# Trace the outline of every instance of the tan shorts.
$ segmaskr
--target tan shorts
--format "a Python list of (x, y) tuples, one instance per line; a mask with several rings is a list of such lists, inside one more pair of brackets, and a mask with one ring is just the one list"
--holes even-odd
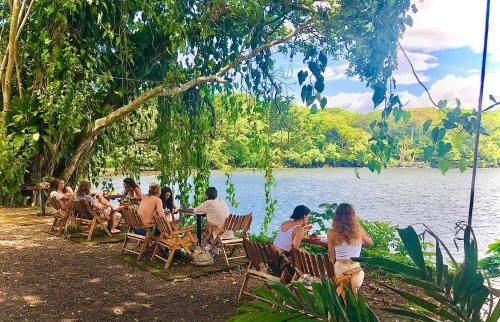
[[(359, 262), (354, 262), (350, 264), (342, 263), (338, 261), (336, 261), (334, 266), (334, 270), (335, 276), (336, 277), (340, 276), (345, 272), (352, 269), (361, 267)], [(351, 277), (351, 285), (353, 289), (359, 289), (361, 286), (363, 282), (364, 278), (364, 271), (361, 271)]]

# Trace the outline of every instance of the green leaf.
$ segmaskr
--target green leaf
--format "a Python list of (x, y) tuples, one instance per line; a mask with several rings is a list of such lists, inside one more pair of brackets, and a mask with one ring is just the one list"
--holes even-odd
[(356, 177), (358, 178), (356, 179), (360, 179), (359, 169), (360, 168), (356, 167), (354, 169)]
[(411, 113), (408, 111), (403, 111), (403, 120), (406, 125), (409, 121), (411, 117)]
[(322, 79), (318, 79), (318, 81), (317, 79), (314, 85), (314, 87), (318, 93), (324, 92), (323, 91), (325, 87), (324, 81)]
[(442, 101), (441, 99), (438, 103), (438, 107), (439, 109), (443, 109), (446, 108), (447, 104), (447, 100), (442, 99)]
[(387, 271), (399, 274), (404, 274), (418, 278), (427, 278), (427, 274), (421, 270), (415, 267), (396, 261), (381, 257), (360, 257), (355, 259), (355, 261), (363, 262), (367, 264), (376, 266), (382, 268)]
[(454, 132), (456, 133), (452, 133), (450, 137), (451, 141), (452, 144), (457, 148), (459, 148), (462, 144), (464, 140), (464, 136), (462, 132)]
[(34, 133), (32, 136), (32, 137), (35, 142), (38, 141), (40, 137), (40, 133)]
[(469, 166), (468, 163), (465, 159), (461, 159), (458, 161), (458, 165), (461, 173), (462, 173), (467, 170), (468, 166)]
[(418, 320), (430, 322), (441, 322), (426, 315), (412, 311), (408, 309), (398, 308), (382, 308), (382, 310), (393, 314), (401, 316), (408, 317)]
[(444, 137), (446, 133), (446, 129), (435, 126), (431, 132), (431, 137), (434, 143), (438, 143), (437, 142), (442, 140)]
[(367, 165), (367, 166), (371, 172), (374, 172), (376, 167), (377, 162), (376, 161), (372, 159), (372, 160), (369, 161)]
[(302, 71), (299, 71), (297, 75), (299, 83), (299, 85), (302, 85), (303, 81), (304, 82), (308, 75), (308, 72), (306, 71), (300, 70)]
[(326, 107), (327, 103), (327, 99), (326, 97), (322, 97), (320, 100), (320, 105), (321, 109), (324, 109)]
[(404, 20), (404, 23), (409, 26), (411, 27), (413, 24), (413, 20), (411, 16), (409, 15), (407, 15)]
[(437, 148), (438, 156), (441, 157), (448, 153), (451, 149), (452, 147), (451, 143), (444, 143), (443, 141), (439, 141), (437, 144)]
[(401, 229), (397, 229), (400, 236), (402, 240), (409, 255), (415, 264), (422, 272), (423, 276), (427, 276), (427, 272), (423, 255), (422, 248), (418, 236), (413, 227), (409, 226), (407, 228)]
[(403, 115), (403, 111), (400, 109), (394, 109), (393, 114), (395, 122), (398, 122), (400, 120)]
[(430, 119), (428, 119), (424, 122), (423, 127), (423, 131), (426, 132), (427, 132), (432, 122), (432, 120)]
[(500, 321), (500, 301), (498, 301), (491, 315), (487, 318), (486, 322), (495, 322)]
[(438, 285), (442, 285), (443, 283), (444, 269), (443, 262), (443, 258), (440, 246), (440, 242), (438, 241), (436, 241), (436, 277)]
[(320, 53), (318, 58), (324, 69), (324, 67), (326, 67), (328, 60), (327, 56), (321, 52)]
[(443, 175), (450, 169), (450, 165), (448, 161), (445, 159), (441, 159), (438, 164), (438, 167), (441, 172)]
[(373, 103), (375, 108), (383, 102), (385, 98), (385, 87), (381, 86), (377, 86), (374, 88), (374, 92), (372, 98)]
[(433, 146), (429, 146), (425, 148), (424, 149), (423, 154), (423, 158), (427, 160), (431, 157), (434, 152), (434, 148)]

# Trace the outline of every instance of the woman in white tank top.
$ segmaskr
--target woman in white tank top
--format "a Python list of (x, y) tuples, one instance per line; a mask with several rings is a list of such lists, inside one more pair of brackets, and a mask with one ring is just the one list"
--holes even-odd
[(291, 249), (294, 248), (298, 249), (303, 237), (304, 231), (310, 229), (312, 225), (308, 225), (308, 216), (310, 212), (309, 208), (303, 205), (300, 205), (295, 208), (290, 220), (285, 221), (281, 225), (275, 240), (273, 246), (277, 251), (281, 253), (285, 253), (290, 252)]
[[(360, 267), (359, 262), (355, 262), (350, 258), (359, 257), (361, 252), (361, 248), (363, 244), (372, 246), (373, 242), (370, 236), (364, 230), (360, 224), (353, 208), (350, 204), (343, 203), (338, 206), (333, 217), (332, 229), (328, 233), (327, 237), (328, 243), (328, 252), (330, 261), (334, 263), (334, 268), (335, 276), (342, 275), (343, 272)], [(361, 271), (351, 279), (352, 288), (355, 292), (362, 286), (365, 272)]]

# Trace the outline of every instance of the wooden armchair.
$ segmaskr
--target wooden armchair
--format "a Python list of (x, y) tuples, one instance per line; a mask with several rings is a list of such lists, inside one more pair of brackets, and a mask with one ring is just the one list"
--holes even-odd
[[(227, 266), (229, 266), (229, 259), (242, 258), (246, 256), (235, 256), (231, 257), (235, 250), (238, 245), (243, 245), (243, 239), (247, 237), (247, 232), (250, 228), (252, 220), (252, 213), (240, 216), (236, 215), (231, 215), (226, 219), (222, 229), (217, 229), (219, 230), (215, 232), (217, 237), (211, 239), (211, 246), (210, 251), (212, 252), (215, 247), (219, 246), (221, 249), (226, 262)], [(221, 236), (227, 231), (240, 232), (240, 237), (236, 237), (227, 239)], [(230, 254), (227, 256), (226, 248), (232, 247)]]
[(344, 287), (345, 283), (349, 282), (351, 278), (362, 270), (361, 268), (354, 269), (344, 273), (342, 276), (335, 277), (334, 272), (334, 266), (327, 254), (312, 254), (303, 250), (292, 249), (291, 252), (292, 265), (295, 270), (294, 280), (297, 280), (301, 276), (305, 274), (318, 279), (325, 275), (331, 278), (333, 282), (337, 285), (337, 294), (341, 295), (345, 302), (345, 294)]
[(260, 243), (251, 241), (246, 238), (243, 238), (243, 244), (246, 256), (249, 261), (249, 264), (245, 273), (244, 279), (238, 296), (238, 300), (245, 294), (253, 296), (251, 293), (245, 291), (249, 279), (253, 278), (265, 281), (280, 281), (282, 273), (280, 266), (280, 258), (278, 253), (273, 249), (271, 244)]
[[(142, 219), (134, 207), (127, 207), (123, 209), (122, 214), (126, 224), (130, 228), (126, 234), (120, 253), (127, 252), (133, 253), (138, 255), (137, 260), (140, 260), (144, 254), (148, 245), (149, 241), (152, 241), (153, 235), (151, 231), (152, 225), (145, 225)], [(127, 244), (130, 240), (137, 242), (136, 247), (132, 248), (126, 248)], [(140, 229), (145, 231), (147, 233), (145, 235), (137, 234), (134, 229)]]
[(94, 233), (97, 224), (102, 228), (107, 235), (111, 237), (111, 234), (105, 225), (102, 217), (104, 217), (103, 213), (100, 211), (92, 209), (89, 204), (86, 200), (83, 199), (78, 201), (74, 200), (73, 203), (73, 209), (75, 216), (72, 220), (76, 222), (79, 226), (89, 226), (88, 233), (82, 233), (87, 236), (87, 241), (90, 241)]
[(66, 206), (63, 206), (62, 202), (54, 196), (54, 197), (50, 198), (50, 202), (52, 206), (56, 211), (53, 223), (50, 231), (57, 230), (59, 235), (64, 231), (66, 224), (72, 213), (72, 209), (73, 205), (71, 199)]
[[(155, 257), (165, 262), (164, 269), (168, 269), (172, 260), (174, 254), (176, 250), (184, 249), (189, 256), (193, 256), (190, 247), (196, 245), (197, 241), (196, 237), (192, 235), (191, 231), (197, 226), (195, 225), (191, 225), (183, 227), (176, 227), (177, 225), (171, 221), (167, 221), (167, 219), (164, 215), (160, 215), (156, 211), (153, 215), (156, 228), (160, 231), (160, 237), (155, 242), (155, 246), (151, 260), (154, 260)], [(168, 257), (161, 256), (162, 252), (159, 252), (161, 248), (168, 249)]]

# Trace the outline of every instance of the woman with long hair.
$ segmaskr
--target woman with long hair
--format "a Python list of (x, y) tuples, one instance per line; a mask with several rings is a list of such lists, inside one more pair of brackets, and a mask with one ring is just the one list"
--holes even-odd
[[(335, 276), (341, 276), (344, 272), (361, 267), (359, 263), (352, 260), (352, 258), (359, 257), (361, 252), (361, 248), (363, 244), (372, 246), (373, 242), (371, 238), (362, 227), (359, 222), (352, 205), (345, 203), (341, 203), (337, 208), (333, 217), (332, 229), (328, 233), (327, 237), (328, 245), (328, 252), (330, 261), (334, 263), (334, 268)], [(364, 272), (361, 270), (351, 278), (351, 287), (356, 293), (362, 285), (364, 278)]]
[(50, 189), (49, 198), (53, 198), (54, 197), (58, 199), (62, 204), (64, 206), (66, 205), (68, 201), (72, 199), (74, 194), (72, 189), (68, 186), (66, 186), (64, 181), (58, 178), (54, 178), (50, 183)]
[(169, 213), (172, 215), (172, 219), (174, 219), (173, 215), (178, 212), (178, 210), (174, 200), (174, 197), (172, 189), (170, 187), (166, 186), (161, 189), (160, 198), (161, 198), (164, 211)]
[(141, 190), (139, 186), (135, 182), (132, 178), (125, 178), (123, 181), (124, 190), (124, 194), (125, 198), (127, 196), (134, 202), (138, 202), (142, 201), (143, 197), (142, 191)]

